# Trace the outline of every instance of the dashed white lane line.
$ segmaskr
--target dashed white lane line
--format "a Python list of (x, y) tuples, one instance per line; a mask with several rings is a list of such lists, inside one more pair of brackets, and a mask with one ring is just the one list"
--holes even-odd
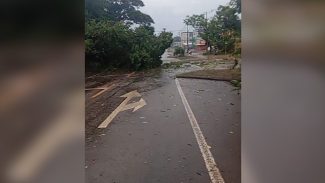
[(202, 155), (212, 183), (225, 183), (225, 182), (219, 170), (207, 143), (195, 117), (195, 116), (183, 92), (179, 82), (177, 78), (175, 81), (184, 106), (186, 111), (193, 130)]

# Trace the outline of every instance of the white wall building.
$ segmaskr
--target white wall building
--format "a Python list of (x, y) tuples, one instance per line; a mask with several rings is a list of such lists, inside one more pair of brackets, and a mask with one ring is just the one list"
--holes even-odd
[(195, 31), (193, 32), (181, 32), (180, 34), (182, 47), (186, 49), (187, 47), (187, 33), (188, 35), (188, 44), (190, 48), (194, 48), (194, 47), (199, 49), (200, 50), (204, 50), (206, 45), (206, 41), (201, 38), (199, 34), (199, 32)]
[(181, 36), (181, 42), (184, 48), (185, 47), (187, 46), (187, 35), (188, 37), (188, 43), (190, 47), (191, 47), (194, 36), (194, 33), (192, 32), (181, 32), (180, 38)]

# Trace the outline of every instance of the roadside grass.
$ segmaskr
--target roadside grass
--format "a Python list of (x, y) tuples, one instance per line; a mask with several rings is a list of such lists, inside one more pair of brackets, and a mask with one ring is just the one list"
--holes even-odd
[(183, 60), (182, 60), (175, 62), (166, 63), (162, 64), (162, 68), (165, 69), (175, 69), (179, 68), (184, 64), (191, 64), (196, 65), (202, 67), (208, 65), (214, 64), (215, 66), (215, 61), (202, 60), (195, 59), (189, 60), (190, 59), (185, 59)]
[(165, 69), (175, 69), (180, 68), (183, 64), (190, 63), (189, 61), (176, 61), (178, 62), (174, 62), (166, 63), (162, 64), (162, 68)]
[(198, 59), (196, 57), (192, 56), (183, 56), (181, 57), (176, 57), (180, 60), (187, 60)]

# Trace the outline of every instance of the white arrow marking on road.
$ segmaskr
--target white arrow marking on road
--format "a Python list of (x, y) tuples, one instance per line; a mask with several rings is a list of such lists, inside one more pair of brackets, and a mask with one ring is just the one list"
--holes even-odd
[(131, 109), (135, 109), (132, 111), (134, 112), (145, 106), (147, 104), (144, 99), (141, 98), (139, 102), (137, 102), (130, 104), (127, 105), (128, 102), (133, 98), (137, 97), (141, 97), (141, 94), (139, 93), (135, 90), (135, 91), (130, 92), (120, 97), (126, 98), (112, 113), (108, 116), (106, 120), (99, 125), (98, 128), (106, 128), (117, 115), (120, 112)]
[(139, 102), (134, 102), (136, 103), (129, 104), (125, 106), (124, 107), (122, 110), (123, 111), (131, 109), (135, 109), (132, 111), (134, 112), (145, 106), (146, 104), (145, 100), (141, 98)]

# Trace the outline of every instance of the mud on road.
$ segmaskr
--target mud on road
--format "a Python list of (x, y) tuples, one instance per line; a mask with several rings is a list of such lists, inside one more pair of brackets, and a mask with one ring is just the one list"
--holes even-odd
[(89, 77), (86, 80), (86, 129), (86, 142), (91, 142), (103, 129), (97, 129), (97, 126), (121, 103), (124, 99), (119, 97), (131, 91), (136, 90), (141, 93), (149, 91), (162, 86), (164, 82), (162, 75), (164, 71), (161, 69), (153, 69), (148, 71), (142, 72), (110, 73), (101, 73), (101, 74)]

